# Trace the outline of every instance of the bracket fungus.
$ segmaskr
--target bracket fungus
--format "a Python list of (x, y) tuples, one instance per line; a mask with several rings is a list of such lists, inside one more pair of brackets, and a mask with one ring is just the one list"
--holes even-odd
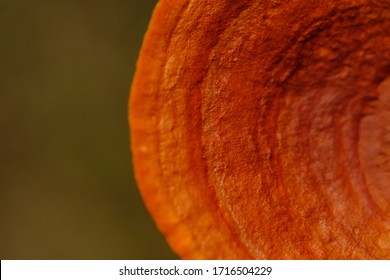
[(390, 2), (386, 0), (298, 0), (294, 1), (272, 0), (159, 0), (144, 41), (131, 91), (130, 106), (131, 145), (137, 182), (146, 205), (174, 251), (185, 259), (390, 259)]

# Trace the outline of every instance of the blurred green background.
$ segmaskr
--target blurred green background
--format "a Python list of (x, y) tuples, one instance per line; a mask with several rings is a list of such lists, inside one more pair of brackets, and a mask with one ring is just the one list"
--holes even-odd
[(145, 208), (135, 184), (131, 163), (127, 117), (128, 94), (143, 36), (157, 0), (70, 0), (64, 1), (42, 0), (0, 0), (0, 259), (177, 259), (155, 226)]

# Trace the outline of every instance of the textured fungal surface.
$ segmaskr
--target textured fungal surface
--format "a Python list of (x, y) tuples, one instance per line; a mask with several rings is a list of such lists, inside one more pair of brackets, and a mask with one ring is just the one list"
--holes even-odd
[(143, 45), (131, 94), (130, 115), (132, 147), (137, 181), (146, 204), (157, 224), (174, 250), (183, 258), (208, 259), (390, 259), (390, 2), (386, 0), (303, 0), (292, 1), (272, 0), (161, 0), (157, 6)]

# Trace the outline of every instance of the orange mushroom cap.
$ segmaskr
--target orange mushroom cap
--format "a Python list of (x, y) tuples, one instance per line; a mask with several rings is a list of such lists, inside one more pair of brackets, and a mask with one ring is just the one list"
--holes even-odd
[(195, 259), (390, 259), (390, 3), (385, 0), (304, 0), (290, 1), (268, 0), (192, 0), (161, 0), (157, 6), (144, 41), (131, 91), (130, 108), (131, 144), (137, 182), (148, 209), (171, 246), (182, 258)]

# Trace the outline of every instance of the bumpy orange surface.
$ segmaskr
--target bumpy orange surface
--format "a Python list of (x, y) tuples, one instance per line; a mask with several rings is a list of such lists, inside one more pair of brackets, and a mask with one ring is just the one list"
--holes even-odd
[(390, 2), (386, 0), (299, 0), (293, 1), (271, 0), (161, 0), (158, 4), (143, 45), (131, 94), (130, 111), (131, 137), (136, 176), (143, 197), (152, 216), (174, 250), (183, 258), (218, 259), (390, 259)]

